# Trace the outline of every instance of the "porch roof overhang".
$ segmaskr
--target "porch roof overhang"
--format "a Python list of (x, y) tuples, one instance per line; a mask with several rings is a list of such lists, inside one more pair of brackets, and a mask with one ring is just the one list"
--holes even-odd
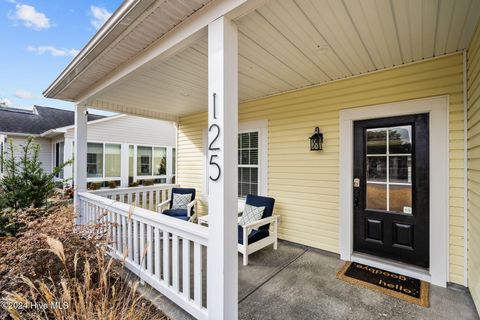
[[(453, 1), (358, 1), (269, 0), (191, 1), (199, 7), (177, 16), (172, 24), (172, 8), (182, 7), (186, 1), (168, 1), (171, 14), (165, 14), (165, 1), (154, 1), (139, 14), (117, 38), (96, 57), (85, 48), (44, 94), (48, 97), (67, 100), (96, 108), (176, 121), (178, 117), (207, 110), (208, 75), (207, 24), (225, 14), (238, 25), (239, 58), (239, 101), (243, 102), (363, 74), (461, 51), (467, 47), (480, 13), (480, 2), (475, 0)], [(107, 33), (122, 24), (122, 13), (127, 10), (122, 7), (99, 33)], [(85, 59), (90, 62), (74, 77), (68, 78), (68, 70), (75, 70)], [(156, 26), (171, 23), (159, 33)], [(104, 40), (99, 36), (96, 45), (101, 47)]]

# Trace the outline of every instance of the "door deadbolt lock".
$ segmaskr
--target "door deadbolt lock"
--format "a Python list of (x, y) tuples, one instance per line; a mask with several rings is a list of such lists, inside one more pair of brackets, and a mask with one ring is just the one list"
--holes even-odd
[(360, 186), (360, 179), (358, 178), (354, 178), (353, 183), (354, 188), (359, 188)]

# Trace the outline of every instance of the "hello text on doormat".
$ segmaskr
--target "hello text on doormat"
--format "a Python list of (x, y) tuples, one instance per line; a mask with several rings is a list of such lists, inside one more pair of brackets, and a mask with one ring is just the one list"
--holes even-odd
[(427, 283), (423, 281), (403, 275), (362, 264), (354, 262), (346, 262), (344, 266), (337, 272), (337, 278), (355, 285), (357, 285), (376, 291), (413, 303), (426, 307), (428, 307), (428, 294), (429, 288)]

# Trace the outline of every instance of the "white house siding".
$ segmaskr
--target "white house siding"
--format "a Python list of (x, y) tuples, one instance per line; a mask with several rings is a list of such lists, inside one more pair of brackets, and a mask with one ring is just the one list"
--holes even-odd
[[(41, 138), (36, 137), (34, 142), (40, 145), (39, 161), (41, 162), (41, 167), (47, 172), (51, 172), (52, 164), (52, 152), (51, 139)], [(13, 141), (16, 152), (15, 156), (19, 157), (20, 146), (25, 144), (27, 137), (21, 136), (14, 136), (11, 135), (7, 136), (7, 141), (12, 139)], [(7, 146), (8, 149), (8, 143)]]
[[(88, 132), (87, 139), (90, 141), (115, 142), (119, 142), (144, 145), (171, 146), (176, 146), (176, 131), (172, 122), (151, 119), (133, 116), (122, 116), (117, 118), (90, 124), (88, 126)], [(67, 130), (65, 137), (74, 139), (74, 128)]]
[[(109, 119), (99, 120), (88, 124), (87, 131), (87, 139), (89, 142), (112, 143), (117, 143), (122, 144), (122, 159), (121, 164), (122, 168), (121, 173), (120, 182), (122, 186), (127, 186), (129, 181), (128, 159), (129, 149), (129, 145), (167, 147), (167, 174), (164, 176), (138, 176), (134, 174), (133, 180), (165, 178), (168, 183), (173, 177), (171, 160), (172, 158), (172, 148), (176, 148), (176, 129), (173, 122), (127, 115), (121, 115)], [(68, 144), (75, 140), (74, 129), (73, 127), (67, 130), (64, 136), (66, 140), (66, 147), (65, 152), (68, 152), (69, 148)], [(100, 178), (88, 178), (87, 181), (92, 182), (98, 182), (114, 180), (118, 181), (118, 177), (104, 177)], [(68, 165), (65, 169), (66, 177), (70, 177), (73, 172)], [(65, 153), (65, 160), (70, 157)], [(136, 167), (136, 160), (134, 160), (134, 167)]]

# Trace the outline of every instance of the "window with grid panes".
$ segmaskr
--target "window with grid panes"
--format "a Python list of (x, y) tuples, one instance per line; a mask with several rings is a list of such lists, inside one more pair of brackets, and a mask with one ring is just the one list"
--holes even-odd
[(246, 132), (238, 134), (238, 196), (243, 199), (248, 194), (258, 195), (259, 191), (259, 139), (259, 135), (258, 131), (254, 131), (250, 132)]

